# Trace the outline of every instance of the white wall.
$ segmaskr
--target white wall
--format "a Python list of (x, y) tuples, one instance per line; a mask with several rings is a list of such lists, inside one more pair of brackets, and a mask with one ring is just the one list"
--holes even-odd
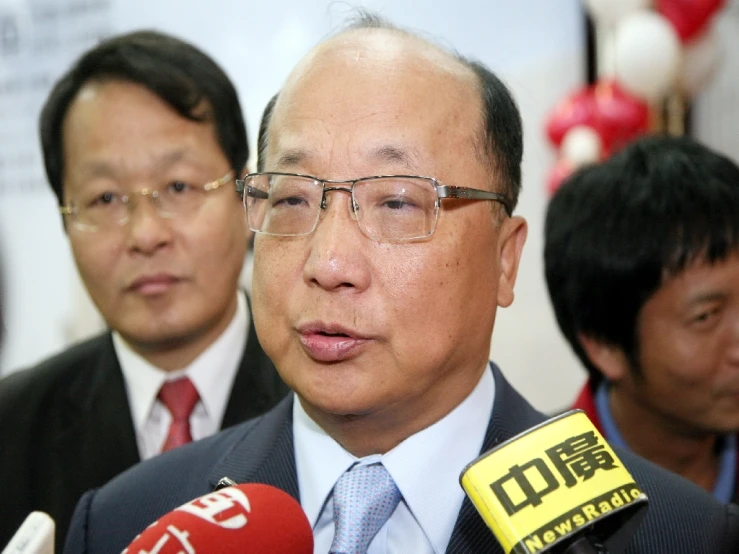
[[(494, 337), (493, 356), (512, 381), (536, 406), (551, 412), (566, 405), (585, 376), (556, 329), (543, 281), (542, 256), (542, 227), (545, 204), (544, 177), (554, 158), (543, 135), (543, 118), (554, 103), (583, 80), (582, 23), (577, 0), (441, 0), (421, 3), (416, 0), (354, 2), (383, 13), (396, 23), (417, 30), (488, 64), (508, 82), (521, 106), (525, 129), (524, 189), (518, 211), (529, 219), (530, 229), (514, 305), (500, 314)], [(200, 46), (222, 64), (239, 89), (253, 142), (262, 108), (298, 59), (342, 20), (349, 9), (348, 3), (319, 0), (281, 0), (244, 2), (237, 0), (0, 0), (0, 13), (22, 13), (29, 36), (54, 35), (66, 40), (66, 49), (60, 48), (46, 72), (55, 79), (76, 54), (93, 43), (94, 35), (146, 27), (169, 31)], [(7, 271), (7, 339), (0, 360), (0, 370), (8, 372), (35, 362), (64, 347), (73, 338), (86, 333), (96, 325), (87, 323), (90, 312), (76, 274), (50, 191), (45, 188), (37, 149), (25, 177), (31, 184), (21, 190), (14, 189), (0, 166), (0, 238)], [(11, 101), (3, 103), (2, 78), (28, 71), (29, 63), (10, 65), (7, 56), (0, 58), (0, 118), (14, 108)], [(32, 137), (42, 93), (25, 110), (25, 134)], [(0, 157), (16, 145), (3, 142), (0, 128)], [(56, 10), (56, 27), (50, 30), (49, 9)], [(73, 7), (91, 10), (86, 17)], [(44, 7), (47, 19), (38, 21)]]
[(724, 153), (739, 163), (739, 94), (737, 87), (739, 80), (739, 21), (739, 0), (729, 0), (725, 8), (716, 19), (716, 29), (722, 49), (721, 63), (713, 80), (705, 90), (700, 93), (695, 102), (693, 114), (695, 136), (710, 146)]

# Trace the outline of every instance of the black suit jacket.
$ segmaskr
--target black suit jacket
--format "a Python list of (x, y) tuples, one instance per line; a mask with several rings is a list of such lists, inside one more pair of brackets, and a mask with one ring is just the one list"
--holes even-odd
[[(139, 461), (138, 449), (122, 373), (109, 332), (70, 348), (32, 368), (9, 375), (0, 381), (0, 548), (6, 544), (29, 513), (37, 509), (48, 513), (55, 519), (57, 551), (61, 551), (67, 528), (76, 503), (86, 490), (100, 486)], [(223, 429), (266, 412), (289, 391), (260, 347), (253, 325), (251, 324), (246, 346), (224, 415)]]
[[(68, 554), (100, 554), (121, 551), (148, 525), (172, 509), (196, 497), (210, 492), (222, 477), (227, 476), (237, 482), (261, 482), (280, 488), (299, 500), (292, 430), (292, 398), (291, 394), (266, 415), (198, 442), (164, 454), (133, 468), (98, 490), (87, 493), (80, 502), (74, 516), (65, 549)], [(650, 509), (627, 550), (628, 554), (665, 553), (710, 554), (739, 552), (739, 519), (736, 506), (724, 506), (693, 484), (627, 452), (619, 452), (621, 458), (650, 499)], [(486, 433), (484, 451), (545, 420), (544, 416), (533, 409), (506, 381), (498, 369), (493, 367), (496, 389), (494, 408)], [(466, 498), (457, 519), (447, 553), (502, 553), (502, 549)], [(459, 475), (449, 475), (456, 481)]]

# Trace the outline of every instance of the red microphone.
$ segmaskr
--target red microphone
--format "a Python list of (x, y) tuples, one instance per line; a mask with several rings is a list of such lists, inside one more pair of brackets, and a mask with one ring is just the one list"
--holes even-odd
[(313, 539), (312, 528), (298, 502), (282, 490), (263, 484), (243, 484), (223, 488), (193, 500), (166, 514), (146, 529), (124, 550), (122, 554), (219, 554), (238, 553), (313, 554)]

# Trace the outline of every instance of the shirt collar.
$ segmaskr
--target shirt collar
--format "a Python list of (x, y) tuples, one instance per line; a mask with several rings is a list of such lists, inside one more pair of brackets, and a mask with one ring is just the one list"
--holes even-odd
[[(721, 449), (718, 473), (713, 492), (713, 496), (722, 503), (729, 503), (733, 497), (734, 493), (737, 467), (737, 443), (735, 434), (729, 434), (724, 436), (721, 442)], [(595, 403), (598, 417), (602, 425), (606, 439), (612, 444), (630, 450), (628, 445), (619, 431), (611, 410), (608, 396), (609, 386), (608, 381), (604, 380), (597, 387), (595, 395)]]
[[(464, 499), (464, 493), (459, 484), (459, 475), (466, 465), (480, 455), (492, 411), (495, 393), (495, 384), (492, 372), (488, 367), (470, 395), (441, 420), (408, 438), (389, 452), (381, 456), (376, 455), (359, 460), (344, 449), (318, 426), (306, 413), (299, 400), (293, 403), (293, 425), (298, 479), (302, 506), (311, 524), (315, 525), (326, 501), (339, 477), (356, 462), (365, 463), (381, 461), (392, 477), (403, 497), (404, 501), (436, 551), (444, 552), (450, 539), (458, 513)], [(435, 483), (433, 489), (428, 486), (429, 482)]]
[(113, 345), (124, 376), (133, 422), (137, 431), (142, 428), (151, 411), (162, 384), (167, 380), (173, 380), (186, 375), (191, 379), (200, 396), (200, 400), (209, 417), (221, 424), (230, 390), (245, 348), (249, 323), (249, 316), (244, 295), (238, 292), (236, 312), (228, 326), (220, 336), (189, 365), (179, 370), (167, 372), (151, 364), (132, 349), (118, 332), (112, 332)]

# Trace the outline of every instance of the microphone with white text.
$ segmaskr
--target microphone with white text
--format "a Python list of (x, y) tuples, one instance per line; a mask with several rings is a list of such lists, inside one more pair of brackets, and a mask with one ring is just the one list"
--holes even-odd
[(146, 529), (124, 550), (122, 554), (221, 554), (238, 553), (313, 554), (313, 539), (312, 528), (299, 503), (284, 491), (268, 485), (251, 483), (226, 487), (192, 500), (165, 515)]
[(55, 522), (48, 514), (39, 511), (35, 511), (28, 515), (1, 554), (54, 554), (54, 546)]
[(507, 554), (598, 554), (622, 552), (647, 511), (648, 500), (622, 463), (582, 410), (573, 410), (526, 431), (485, 453), (466, 467), (459, 478), (462, 487)]

